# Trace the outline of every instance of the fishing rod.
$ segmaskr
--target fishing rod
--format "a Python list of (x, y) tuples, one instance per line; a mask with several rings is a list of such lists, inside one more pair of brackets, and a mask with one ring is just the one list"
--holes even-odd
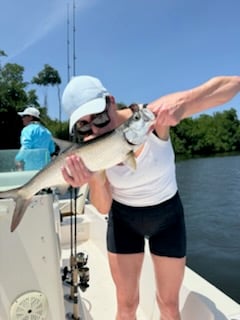
[(69, 10), (69, 2), (67, 5), (67, 80), (69, 83), (70, 79), (70, 38), (69, 40), (70, 27)]
[[(67, 282), (70, 284), (70, 293), (68, 296), (64, 297), (69, 301), (73, 302), (73, 313), (70, 313), (66, 314), (66, 318), (69, 319), (80, 320), (79, 308), (78, 297), (78, 275), (76, 259), (76, 218), (73, 224), (73, 216), (77, 217), (76, 216), (77, 213), (76, 208), (76, 196), (75, 189), (71, 187), (70, 188), (69, 192), (70, 204), (70, 256), (69, 258), (70, 270), (69, 272), (67, 265), (63, 270), (63, 278), (62, 276), (63, 281), (68, 280)], [(70, 275), (70, 278), (68, 278), (68, 275)], [(73, 193), (74, 191), (74, 195), (73, 197)]]
[[(75, 0), (72, 0), (72, 76), (75, 76), (76, 74), (76, 59), (77, 61), (76, 54), (76, 30), (75, 15), (76, 7)], [(71, 68), (70, 63), (70, 13), (69, 4), (67, 4), (67, 79), (69, 83), (71, 76), (70, 72)]]
[[(84, 252), (77, 253), (77, 198), (84, 195), (82, 194), (77, 194), (77, 189), (71, 187), (70, 190), (70, 246), (71, 244), (70, 253), (70, 272), (66, 266), (63, 271), (63, 280), (67, 279), (68, 273), (70, 273), (70, 296), (67, 298), (73, 302), (73, 314), (67, 314), (67, 318), (76, 320), (80, 320), (80, 315), (79, 311), (80, 303), (79, 305), (78, 285), (84, 292), (88, 286), (89, 276), (89, 268), (85, 266), (87, 263), (88, 257)], [(76, 74), (76, 50), (75, 48), (76, 44), (75, 40), (76, 36), (75, 17), (75, 8), (76, 10), (75, 0), (72, 0), (72, 18), (73, 22), (72, 33), (73, 38), (72, 39), (73, 61), (72, 59), (73, 67), (73, 76), (77, 75)], [(68, 83), (70, 80), (70, 35), (69, 3), (67, 6), (67, 73)]]
[(76, 44), (76, 32), (75, 15), (75, 8), (76, 10), (75, 0), (73, 0), (73, 76), (77, 75), (76, 74), (76, 48), (75, 50)]
[[(73, 302), (73, 314), (67, 314), (68, 319), (80, 320), (79, 313), (80, 303), (78, 291), (78, 286), (84, 292), (89, 286), (89, 269), (86, 265), (88, 260), (88, 255), (84, 252), (77, 252), (77, 216), (78, 212), (77, 207), (77, 198), (83, 197), (81, 213), (85, 204), (85, 198), (87, 194), (88, 188), (84, 191), (80, 193), (76, 188), (70, 188), (70, 250), (70, 272), (66, 266), (63, 270), (63, 281), (68, 280), (67, 282), (70, 284), (70, 295), (66, 296), (67, 300)], [(70, 279), (68, 278), (68, 274), (70, 275)]]

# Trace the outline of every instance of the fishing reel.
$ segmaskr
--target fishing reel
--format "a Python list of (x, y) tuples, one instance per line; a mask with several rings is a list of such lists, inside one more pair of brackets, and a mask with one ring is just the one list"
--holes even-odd
[(89, 286), (88, 281), (89, 283), (89, 268), (87, 267), (86, 266), (88, 260), (88, 256), (86, 253), (82, 252), (78, 253), (77, 252), (76, 261), (79, 274), (79, 285), (82, 291), (84, 292)]
[[(88, 281), (89, 283), (89, 267), (86, 266), (86, 265), (88, 261), (88, 256), (87, 254), (83, 252), (78, 252), (75, 258), (75, 266), (77, 267), (79, 278), (79, 282), (78, 284), (81, 290), (84, 292), (89, 286)], [(65, 266), (62, 271), (62, 281), (67, 281), (65, 282), (71, 285), (72, 284), (71, 273), (67, 266)]]

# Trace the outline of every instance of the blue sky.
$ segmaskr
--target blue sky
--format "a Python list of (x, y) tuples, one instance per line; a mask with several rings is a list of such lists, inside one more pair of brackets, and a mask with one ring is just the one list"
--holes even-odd
[[(240, 74), (240, 24), (239, 20), (240, 6), (240, 0), (123, 0), (119, 1), (109, 0), (75, 0), (76, 8), (75, 14), (76, 24), (76, 74), (89, 74), (99, 77), (118, 102), (128, 103), (135, 102), (148, 102), (171, 92), (189, 89), (217, 75), (231, 75)], [(0, 59), (2, 64), (7, 62), (20, 64), (25, 67), (24, 80), (29, 81), (43, 68), (44, 64), (49, 64), (58, 70), (62, 80), (61, 92), (68, 81), (67, 64), (67, 8), (69, 4), (70, 20), (70, 75), (73, 71), (72, 54), (72, 0), (43, 0), (39, 1), (21, 0), (2, 0), (0, 14), (0, 36), (1, 42), (0, 49), (7, 53), (9, 57)], [(51, 118), (58, 118), (58, 102), (56, 89), (50, 87), (48, 91), (49, 101), (48, 111)], [(230, 108), (240, 109), (240, 94), (230, 102), (219, 108), (212, 109), (210, 113)], [(43, 90), (38, 89), (40, 105), (43, 102)], [(67, 119), (63, 111), (63, 120)]]

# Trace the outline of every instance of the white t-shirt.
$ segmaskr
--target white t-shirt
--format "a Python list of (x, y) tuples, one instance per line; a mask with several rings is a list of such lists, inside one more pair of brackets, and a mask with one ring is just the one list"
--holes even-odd
[(112, 187), (112, 191), (113, 199), (123, 204), (137, 207), (155, 205), (163, 202), (174, 196), (177, 191), (177, 185), (175, 171), (175, 157), (170, 138), (166, 141), (159, 139), (155, 134), (151, 133), (144, 145), (143, 149), (140, 154), (136, 159), (138, 169), (134, 170), (126, 165), (118, 165), (106, 170), (107, 177)]

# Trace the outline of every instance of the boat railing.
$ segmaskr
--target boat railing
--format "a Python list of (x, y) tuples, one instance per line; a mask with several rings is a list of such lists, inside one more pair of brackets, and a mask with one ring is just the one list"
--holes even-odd
[(47, 149), (38, 149), (24, 150), (24, 158), (27, 162), (27, 165), (20, 167), (17, 164), (16, 157), (19, 152), (19, 149), (8, 149), (4, 150), (0, 150), (0, 190), (8, 189), (20, 186), (27, 182), (31, 178), (41, 169), (49, 162), (49, 157)]

